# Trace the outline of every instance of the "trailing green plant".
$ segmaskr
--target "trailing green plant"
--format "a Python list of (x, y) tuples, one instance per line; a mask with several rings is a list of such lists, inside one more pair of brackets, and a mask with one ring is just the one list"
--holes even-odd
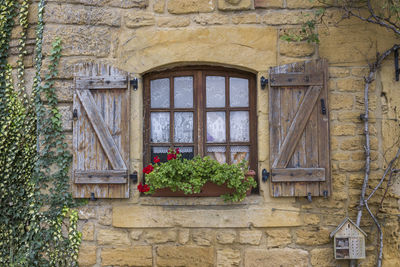
[(222, 164), (208, 157), (203, 157), (197, 156), (190, 160), (183, 158), (179, 151), (170, 151), (168, 154), (168, 161), (160, 164), (158, 158), (154, 159), (154, 165), (149, 165), (142, 170), (146, 173), (146, 183), (143, 187), (146, 194), (153, 194), (157, 189), (168, 188), (174, 191), (182, 191), (187, 194), (199, 193), (206, 182), (211, 182), (220, 185), (224, 184), (229, 188), (233, 189), (234, 193), (226, 194), (220, 196), (226, 201), (231, 201), (236, 202), (241, 201), (246, 197), (246, 192), (257, 185), (253, 178), (245, 176), (247, 169), (247, 162), (243, 161), (238, 164)]
[[(42, 58), (43, 16), (45, 1), (41, 0), (38, 4), (38, 22), (36, 32), (35, 62), (36, 72), (33, 85), (33, 93), (30, 97), (26, 92), (24, 57), (26, 53), (26, 35), (28, 24), (29, 1), (0, 0), (0, 164), (0, 254), (0, 266), (77, 266), (77, 259), (81, 236), (77, 229), (77, 212), (71, 208), (76, 206), (69, 191), (69, 177), (68, 173), (71, 160), (63, 132), (60, 112), (54, 86), (54, 80), (57, 76), (57, 68), (61, 53), (61, 39), (56, 39), (53, 43), (49, 58), (50, 63), (42, 82)], [(18, 49), (16, 89), (13, 82), (12, 68), (7, 61), (11, 32), (14, 26), (14, 20), (18, 15), (21, 32)]]

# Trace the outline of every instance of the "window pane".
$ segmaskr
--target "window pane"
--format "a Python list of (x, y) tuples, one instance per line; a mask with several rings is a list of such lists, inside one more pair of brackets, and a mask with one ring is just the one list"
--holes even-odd
[(207, 76), (206, 79), (206, 107), (225, 107), (225, 77), (215, 76)]
[(182, 154), (182, 158), (187, 159), (192, 159), (194, 156), (194, 151), (193, 147), (178, 147), (179, 149), (180, 154)]
[(170, 119), (170, 113), (168, 112), (152, 112), (151, 115), (151, 142), (156, 143), (164, 143), (169, 142)]
[(174, 106), (177, 108), (192, 108), (193, 106), (193, 77), (175, 77), (174, 80)]
[(169, 108), (170, 106), (170, 85), (168, 77), (163, 79), (161, 79), (151, 80), (150, 84), (151, 92), (151, 108)]
[(230, 138), (232, 142), (248, 142), (249, 140), (249, 112), (247, 111), (232, 111), (230, 114)]
[(249, 105), (249, 91), (248, 87), (249, 87), (247, 79), (237, 78), (230, 78), (230, 106), (233, 107), (248, 107)]
[(207, 147), (207, 153), (206, 151), (207, 156), (211, 157), (212, 159), (216, 160), (220, 163), (226, 163), (226, 147), (224, 146), (211, 146)]
[(249, 161), (249, 154), (250, 150), (249, 146), (232, 146), (230, 147), (231, 157), (231, 163), (236, 164), (236, 163), (240, 163), (243, 160)]
[(211, 143), (220, 142), (226, 142), (226, 135), (225, 112), (207, 112), (207, 142)]
[(174, 115), (174, 124), (175, 122), (174, 129), (174, 141), (178, 143), (193, 143), (193, 112), (175, 112)]

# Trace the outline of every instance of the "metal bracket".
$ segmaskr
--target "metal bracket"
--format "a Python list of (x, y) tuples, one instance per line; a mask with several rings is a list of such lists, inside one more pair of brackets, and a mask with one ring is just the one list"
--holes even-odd
[(72, 113), (73, 119), (77, 119), (78, 118), (78, 114), (77, 109), (73, 109), (73, 115)]
[(138, 79), (136, 78), (134, 78), (130, 80), (130, 84), (134, 91), (136, 91), (138, 88)]
[(394, 57), (395, 73), (396, 81), (399, 81), (400, 72), (399, 65), (399, 55), (398, 50), (397, 48), (394, 52)]
[(261, 88), (264, 90), (268, 84), (268, 79), (266, 79), (263, 75), (260, 79)]
[(262, 180), (263, 182), (267, 182), (268, 178), (269, 178), (270, 174), (266, 169), (263, 169), (262, 172)]
[(95, 194), (96, 193), (92, 192), (90, 194), (90, 200), (93, 201), (97, 201), (97, 198), (95, 198)]
[(326, 190), (324, 190), (323, 193), (324, 198), (328, 198), (328, 191)]
[(319, 100), (321, 101), (321, 113), (324, 115), (326, 115), (326, 107), (324, 99)]
[(136, 171), (134, 172), (133, 173), (129, 175), (129, 177), (132, 181), (133, 183), (137, 183), (138, 181), (138, 174)]
[(311, 204), (312, 200), (312, 194), (309, 192), (307, 195), (307, 199)]

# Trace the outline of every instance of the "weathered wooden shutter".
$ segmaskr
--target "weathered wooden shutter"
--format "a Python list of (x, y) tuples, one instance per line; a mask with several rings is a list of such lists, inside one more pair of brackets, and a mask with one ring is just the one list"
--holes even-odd
[(93, 192), (95, 198), (129, 198), (129, 191), (128, 167), (129, 163), (129, 117), (130, 113), (129, 102), (128, 74), (109, 66), (98, 64), (87, 63), (77, 65), (75, 71), (75, 87), (73, 104), (73, 195), (77, 198), (90, 198)]
[(329, 119), (327, 83), (328, 76), (326, 60), (314, 60), (305, 62), (295, 63), (270, 68), (269, 89), (270, 150), (272, 196), (276, 197), (285, 196), (329, 196), (331, 191), (330, 172)]

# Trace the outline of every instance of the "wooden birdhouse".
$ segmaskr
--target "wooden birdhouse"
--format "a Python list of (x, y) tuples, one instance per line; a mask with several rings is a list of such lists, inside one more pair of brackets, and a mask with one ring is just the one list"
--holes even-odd
[(361, 229), (352, 221), (346, 217), (342, 222), (330, 235), (331, 238), (334, 237), (334, 249), (335, 259), (361, 259), (365, 258), (365, 241), (366, 233)]

